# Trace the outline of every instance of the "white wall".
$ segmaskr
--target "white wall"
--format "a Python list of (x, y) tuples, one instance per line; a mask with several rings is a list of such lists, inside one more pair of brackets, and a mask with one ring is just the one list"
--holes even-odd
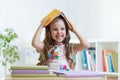
[[(82, 35), (86, 37), (88, 39), (96, 39), (101, 38), (112, 39), (116, 39), (120, 40), (120, 35), (119, 37), (120, 31), (119, 32), (120, 20), (120, 1), (118, 0), (0, 0), (0, 30), (5, 28), (6, 27), (12, 27), (18, 34), (19, 38), (16, 42), (20, 47), (20, 54), (21, 54), (23, 59), (21, 64), (24, 63), (24, 56), (25, 48), (29, 46), (31, 46), (31, 41), (34, 34), (37, 28), (40, 23), (40, 19), (41, 19), (46, 15), (52, 10), (55, 8), (57, 8), (63, 11), (68, 18)], [(72, 40), (73, 39), (77, 37), (73, 36), (75, 35), (71, 33)]]
[[(40, 19), (41, 19), (52, 10), (55, 8), (62, 10), (71, 21), (76, 28), (77, 28), (79, 32), (83, 34), (86, 38), (90, 39), (97, 38), (113, 38), (120, 39), (119, 35), (120, 17), (120, 1), (118, 0), (75, 0), (77, 1), (69, 0), (23, 0), (25, 1), (19, 0), (0, 0), (0, 29), (4, 28), (5, 27), (12, 27), (18, 34), (21, 40), (19, 41), (25, 43), (30, 44), (32, 38), (34, 33), (38, 26), (40, 22), (39, 23)], [(72, 34), (72, 38), (74, 37)], [(109, 36), (110, 35), (112, 36)]]

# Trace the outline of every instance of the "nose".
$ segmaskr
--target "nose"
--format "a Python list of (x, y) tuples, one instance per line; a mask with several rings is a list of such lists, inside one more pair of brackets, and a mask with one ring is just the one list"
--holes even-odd
[(59, 28), (58, 33), (61, 33), (61, 30)]

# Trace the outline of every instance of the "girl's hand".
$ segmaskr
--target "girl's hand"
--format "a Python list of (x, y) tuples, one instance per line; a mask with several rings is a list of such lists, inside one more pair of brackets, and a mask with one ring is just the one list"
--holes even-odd
[(46, 22), (51, 18), (47, 17), (43, 20), (42, 19), (40, 26), (44, 27), (46, 26), (44, 26)]
[(74, 33), (76, 32), (76, 29), (74, 27), (70, 30)]
[(69, 20), (70, 27), (71, 26), (70, 30), (75, 33), (76, 32), (75, 28)]

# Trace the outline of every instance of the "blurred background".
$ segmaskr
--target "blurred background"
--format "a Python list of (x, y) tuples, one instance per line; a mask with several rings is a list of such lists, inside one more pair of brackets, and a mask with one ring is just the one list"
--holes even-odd
[[(19, 37), (15, 42), (16, 45), (19, 46), (19, 52), (21, 59), (21, 61), (14, 63), (17, 64), (35, 64), (36, 60), (37, 62), (38, 55), (34, 49), (31, 45), (31, 41), (34, 34), (40, 23), (40, 20), (45, 16), (51, 11), (56, 8), (62, 11), (63, 11), (67, 18), (71, 21), (74, 26), (83, 36), (89, 40), (94, 39), (101, 39), (120, 40), (120, 0), (0, 0), (0, 31), (1, 31), (6, 28), (11, 28), (15, 30)], [(0, 62), (0, 71), (2, 71), (2, 73), (0, 73), (0, 75), (4, 75), (4, 68)], [(75, 37), (73, 33), (71, 33), (71, 39), (77, 39), (76, 36)], [(43, 39), (44, 37), (44, 32), (43, 30), (41, 38)], [(31, 58), (28, 57), (32, 56), (31, 57)], [(3, 58), (1, 57), (0, 57), (1, 59)], [(33, 60), (35, 61), (30, 61)]]

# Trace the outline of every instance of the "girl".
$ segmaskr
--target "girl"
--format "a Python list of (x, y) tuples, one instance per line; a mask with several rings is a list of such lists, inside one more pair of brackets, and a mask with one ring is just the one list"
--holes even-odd
[[(40, 59), (39, 57), (40, 62), (36, 65), (47, 65), (49, 66), (49, 70), (52, 71), (57, 70), (61, 70), (68, 71), (74, 69), (75, 63), (71, 57), (72, 54), (76, 54), (77, 52), (78, 51), (79, 51), (89, 48), (90, 45), (89, 44), (77, 31), (73, 28), (71, 31), (76, 35), (80, 42), (80, 43), (77, 44), (69, 43), (70, 39), (70, 35), (69, 30), (70, 30), (67, 23), (63, 17), (61, 16), (59, 16), (55, 18), (49, 25), (45, 27), (46, 26), (42, 26), (47, 22), (48, 19), (49, 21), (49, 18), (47, 18), (43, 21), (42, 21), (37, 30), (33, 38), (32, 43), (32, 45), (35, 49), (36, 47), (37, 52), (40, 52)], [(40, 41), (40, 35), (43, 28), (45, 28), (46, 32), (45, 35), (45, 39), (42, 41)]]

